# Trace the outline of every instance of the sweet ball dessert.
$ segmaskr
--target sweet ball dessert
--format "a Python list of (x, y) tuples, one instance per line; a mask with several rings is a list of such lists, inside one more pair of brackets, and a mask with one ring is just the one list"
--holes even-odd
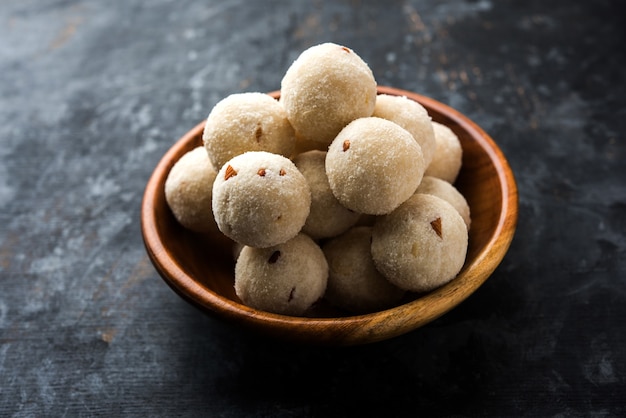
[(465, 261), (468, 243), (468, 232), (464, 221), (455, 208), (441, 198), (426, 194), (415, 194), (390, 214), (378, 219), (373, 228), (372, 234), (371, 253), (375, 266), (390, 282), (403, 289), (415, 292), (427, 292), (443, 285), (453, 279), (460, 271)]
[(241, 244), (256, 247), (270, 247), (287, 241), (299, 233), (309, 215), (311, 200), (310, 190), (306, 180), (290, 159), (280, 155), (262, 151), (251, 151), (237, 156), (225, 163), (218, 173), (213, 186), (212, 206), (215, 219), (220, 231), (233, 240)]
[(301, 53), (287, 70), (281, 82), (281, 94), (280, 101), (286, 110), (288, 118), (294, 128), (304, 139), (329, 145), (342, 128), (355, 119), (372, 115), (377, 95), (376, 82), (372, 72), (366, 63), (350, 48), (332, 43), (324, 43), (309, 48)]
[(381, 94), (377, 96), (374, 112), (372, 116), (383, 118), (398, 124), (409, 132), (421, 147), (425, 163), (428, 167), (433, 157), (436, 146), (435, 136), (430, 116), (425, 108), (419, 103), (404, 96), (396, 96), (385, 94)]
[(218, 230), (212, 212), (212, 186), (217, 174), (209, 160), (206, 151), (203, 147), (198, 147), (183, 155), (172, 167), (166, 179), (165, 186), (165, 195), (166, 201), (173, 215), (182, 226), (194, 232), (204, 233)]
[(226, 162), (235, 156), (248, 151), (265, 151), (282, 155), (289, 157), (294, 150), (295, 142), (295, 132), (288, 120), (286, 112), (278, 101), (266, 94), (254, 92), (232, 94), (218, 102), (213, 108), (206, 119), (203, 135), (203, 143), (215, 170), (219, 170)]
[(430, 176), (424, 176), (419, 186), (416, 191), (416, 193), (430, 194), (441, 198), (451, 204), (460, 214), (469, 231), (471, 223), (470, 208), (464, 196), (457, 190), (455, 186), (444, 180)]
[(440, 123), (432, 121), (434, 131), (436, 144), (435, 151), (433, 158), (426, 170), (425, 175), (436, 177), (444, 180), (450, 183), (454, 183), (460, 171), (462, 164), (462, 149), (459, 138), (450, 128)]
[(311, 192), (311, 205), (309, 215), (302, 230), (314, 239), (329, 238), (343, 233), (359, 220), (360, 214), (350, 210), (340, 204), (331, 191), (325, 169), (326, 152), (317, 150), (311, 150), (298, 155), (292, 160), (296, 166), (306, 179)]
[(322, 248), (327, 260), (329, 268), (329, 275), (325, 298), (333, 305), (353, 313), (366, 313), (388, 308), (399, 302), (405, 293), (405, 291), (392, 284), (375, 268), (370, 251), (372, 232), (372, 227), (360, 226), (352, 228), (343, 234), (332, 239), (325, 243)]
[(328, 266), (325, 256), (320, 248), (311, 238), (304, 234), (298, 234), (287, 242), (267, 248), (256, 248), (244, 246), (237, 260), (235, 268), (235, 292), (242, 302), (248, 306), (269, 312), (286, 315), (299, 316), (304, 315), (311, 306), (323, 296), (326, 288), (328, 276)]
[(187, 153), (171, 169), (165, 184), (165, 196), (172, 213), (182, 226), (196, 232), (220, 231), (233, 241), (232, 256), (235, 261), (234, 289), (241, 302), (249, 307), (278, 314), (298, 316), (315, 315), (316, 301), (323, 299), (346, 313), (363, 314), (399, 305), (407, 292), (428, 292), (452, 280), (464, 266), (471, 222), (469, 204), (453, 184), (463, 163), (460, 140), (448, 127), (432, 121), (423, 105), (409, 98), (377, 93), (376, 82), (369, 67), (352, 49), (329, 42), (306, 49), (288, 68), (281, 82), (280, 100), (257, 92), (232, 94), (215, 104), (205, 121), (201, 146)]
[(414, 193), (422, 179), (426, 167), (421, 149), (410, 133), (395, 123), (378, 117), (368, 117), (354, 120), (343, 129), (332, 142), (326, 156), (326, 172), (332, 192), (340, 203), (349, 209), (363, 214), (380, 215), (391, 212)]

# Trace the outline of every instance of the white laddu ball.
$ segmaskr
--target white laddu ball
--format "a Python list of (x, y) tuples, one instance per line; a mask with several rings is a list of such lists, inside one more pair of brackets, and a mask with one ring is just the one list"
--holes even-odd
[(372, 258), (377, 269), (391, 282), (403, 289), (416, 292), (426, 292), (441, 286), (456, 277), (464, 264), (468, 245), (468, 232), (465, 223), (455, 208), (441, 198), (426, 194), (415, 194), (390, 214), (378, 218), (373, 228), (371, 248)]
[(289, 120), (299, 135), (307, 140), (320, 142), (329, 145), (340, 130), (353, 120), (362, 117), (371, 116), (374, 109), (377, 91), (373, 73), (366, 63), (350, 48), (332, 43), (324, 43), (306, 49), (291, 65), (286, 72), (281, 82), (281, 92), (280, 101), (284, 106)]
[(184, 154), (174, 165), (167, 176), (164, 189), (166, 201), (176, 220), (184, 227), (195, 232), (203, 233), (217, 230), (212, 210), (212, 187), (217, 174), (209, 160), (205, 149), (200, 146)]
[(254, 247), (268, 247), (285, 242), (299, 233), (305, 222), (310, 210), (311, 196), (307, 182), (292, 161), (283, 156), (262, 151), (254, 151), (238, 155), (227, 162), (219, 171), (213, 186), (212, 207), (217, 225), (224, 234), (238, 243)]
[(320, 247), (309, 237), (305, 234), (299, 234), (287, 242), (267, 248), (256, 248), (244, 246), (237, 260), (235, 271), (235, 290), (238, 297), (248, 306), (269, 312), (287, 315), (302, 316), (317, 301), (322, 297), (326, 289), (328, 274), (328, 264)]
[(374, 112), (372, 116), (379, 117), (389, 120), (399, 125), (409, 131), (421, 147), (424, 159), (426, 165), (430, 164), (434, 154), (436, 146), (435, 135), (431, 119), (426, 109), (419, 103), (404, 96), (398, 96), (382, 94), (377, 96)]
[(469, 231), (471, 223), (470, 208), (468, 202), (455, 186), (444, 180), (434, 177), (425, 175), (415, 193), (430, 194), (441, 198), (451, 204), (460, 213)]
[(310, 213), (302, 230), (314, 239), (329, 238), (343, 233), (359, 220), (360, 214), (350, 210), (339, 203), (331, 191), (325, 169), (326, 152), (317, 150), (311, 150), (298, 155), (292, 160), (306, 179), (311, 191), (311, 206)]
[(279, 102), (267, 94), (256, 92), (232, 94), (223, 99), (214, 106), (206, 120), (203, 135), (203, 144), (216, 171), (220, 169), (226, 162), (235, 156), (248, 151), (265, 151), (289, 157), (295, 148), (295, 131), (289, 122), (285, 111)]
[(353, 313), (366, 313), (388, 308), (398, 303), (405, 293), (405, 291), (392, 284), (376, 269), (371, 256), (371, 245), (372, 227), (360, 226), (351, 228), (343, 234), (333, 238), (324, 244), (322, 248), (329, 266), (329, 275), (325, 298), (332, 304)]
[(352, 122), (341, 131), (329, 147), (326, 158), (326, 171), (332, 192), (341, 204), (356, 212), (372, 215), (381, 215), (391, 212), (414, 193), (421, 181), (425, 169), (425, 165), (421, 148), (408, 131), (393, 122), (377, 117), (359, 118)]
[(428, 166), (424, 175), (426, 175), (442, 179), (450, 183), (454, 183), (459, 173), (462, 166), (462, 147), (458, 137), (449, 127), (434, 121), (432, 122), (435, 135), (436, 146), (432, 161)]

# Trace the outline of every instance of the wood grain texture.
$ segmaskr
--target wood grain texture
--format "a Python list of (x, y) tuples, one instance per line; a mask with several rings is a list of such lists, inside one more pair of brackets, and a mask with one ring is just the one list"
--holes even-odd
[[(351, 316), (332, 311), (322, 311), (317, 317), (291, 317), (259, 311), (243, 305), (233, 292), (234, 266), (232, 242), (220, 235), (200, 235), (187, 231), (177, 223), (167, 207), (164, 195), (164, 183), (171, 168), (182, 155), (200, 145), (204, 123), (198, 124), (180, 139), (164, 156), (155, 169), (146, 187), (142, 206), (141, 219), (142, 233), (147, 251), (154, 265), (167, 284), (182, 297), (200, 309), (261, 333), (300, 342), (328, 345), (349, 345), (369, 343), (400, 335), (415, 329), (439, 317), (462, 302), (486, 280), (500, 263), (511, 243), (517, 223), (518, 209), (517, 189), (513, 174), (506, 159), (494, 141), (477, 125), (454, 109), (432, 99), (410, 92), (389, 87), (378, 87), (379, 93), (406, 96), (422, 104), (434, 120), (450, 127), (459, 137), (463, 150), (463, 166), (455, 185), (466, 198), (471, 209), (472, 219), (466, 263), (457, 277), (446, 285), (425, 295), (415, 295), (398, 307), (370, 314)], [(272, 97), (279, 98), (279, 92), (271, 92)]]

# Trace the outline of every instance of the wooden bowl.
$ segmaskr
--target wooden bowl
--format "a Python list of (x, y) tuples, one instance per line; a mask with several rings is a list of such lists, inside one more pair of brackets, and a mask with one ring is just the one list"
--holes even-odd
[[(141, 224), (144, 243), (151, 261), (166, 283), (184, 299), (204, 311), (266, 335), (299, 342), (327, 345), (353, 345), (375, 342), (404, 334), (432, 321), (455, 307), (482, 285), (500, 263), (509, 247), (517, 224), (518, 208), (517, 188), (510, 166), (495, 142), (477, 125), (454, 109), (432, 99), (410, 92), (388, 87), (378, 87), (378, 93), (405, 96), (418, 102), (427, 109), (433, 120), (447, 125), (459, 136), (463, 150), (463, 166), (455, 185), (466, 198), (471, 209), (472, 220), (466, 262), (458, 276), (447, 284), (426, 294), (416, 295), (399, 306), (387, 310), (357, 316), (321, 309), (317, 317), (292, 317), (256, 310), (242, 304), (234, 292), (234, 263), (232, 242), (220, 235), (200, 235), (187, 231), (178, 224), (167, 206), (164, 195), (164, 183), (171, 168), (182, 155), (201, 144), (204, 122), (197, 125), (180, 139), (164, 156), (155, 169), (147, 185), (142, 203)], [(279, 92), (271, 92), (272, 97), (279, 98)]]

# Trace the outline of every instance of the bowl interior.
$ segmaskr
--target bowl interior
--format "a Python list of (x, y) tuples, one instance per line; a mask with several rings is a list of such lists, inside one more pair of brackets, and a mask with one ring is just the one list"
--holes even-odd
[[(449, 127), (459, 136), (463, 150), (463, 165), (455, 185), (468, 201), (472, 218), (466, 262), (458, 276), (448, 284), (425, 295), (412, 295), (400, 306), (380, 312), (355, 316), (340, 312), (321, 304), (313, 317), (300, 318), (273, 314), (255, 310), (241, 304), (234, 291), (234, 270), (233, 243), (225, 237), (217, 234), (200, 235), (189, 231), (178, 224), (166, 204), (163, 187), (170, 169), (183, 154), (200, 145), (204, 123), (200, 123), (179, 140), (160, 161), (147, 185), (142, 206), (142, 231), (145, 245), (151, 260), (164, 280), (181, 296), (201, 309), (270, 335), (305, 342), (345, 345), (372, 342), (403, 334), (435, 319), (463, 301), (484, 282), (502, 260), (512, 239), (517, 220), (517, 189), (509, 165), (499, 149), (490, 137), (470, 120), (454, 110), (434, 100), (409, 92), (387, 87), (378, 87), (379, 93), (403, 95), (419, 102), (427, 109), (432, 119)], [(272, 92), (273, 97), (279, 97), (279, 92)]]

